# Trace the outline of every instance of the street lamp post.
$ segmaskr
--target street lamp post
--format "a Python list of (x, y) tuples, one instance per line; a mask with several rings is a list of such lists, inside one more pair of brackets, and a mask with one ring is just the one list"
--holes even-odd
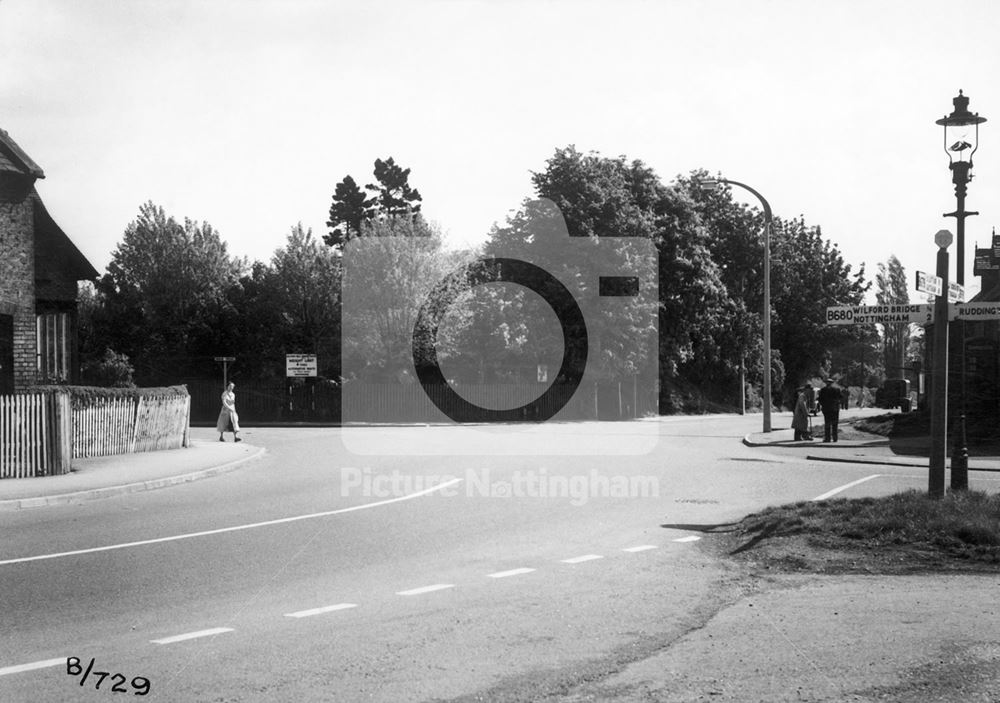
[[(953, 98), (953, 112), (935, 122), (944, 128), (944, 148), (948, 156), (957, 202), (956, 210), (943, 216), (956, 218), (957, 241), (956, 262), (956, 283), (964, 286), (964, 244), (965, 218), (979, 213), (965, 210), (965, 198), (968, 184), (971, 179), (972, 158), (978, 147), (978, 126), (987, 119), (968, 111), (969, 100), (960, 89), (958, 97)], [(961, 345), (960, 351), (959, 420), (952, 455), (951, 489), (956, 490), (968, 489), (968, 455), (966, 433), (966, 377), (965, 321), (958, 319)]]
[(715, 190), (719, 184), (726, 184), (742, 188), (754, 195), (761, 203), (765, 217), (764, 240), (764, 290), (763, 313), (763, 341), (764, 345), (763, 382), (763, 432), (768, 433), (772, 431), (771, 414), (771, 359), (770, 286), (770, 236), (772, 225), (772, 212), (769, 203), (759, 192), (746, 184), (723, 178), (706, 178), (697, 180), (697, 186), (703, 190)]

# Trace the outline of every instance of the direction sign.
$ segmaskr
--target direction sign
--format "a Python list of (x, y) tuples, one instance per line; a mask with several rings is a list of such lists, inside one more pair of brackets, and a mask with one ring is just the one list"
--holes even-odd
[(214, 361), (219, 362), (232, 362), (236, 360), (236, 357), (230, 356), (218, 356), (214, 357)]
[(956, 302), (963, 303), (965, 302), (965, 291), (962, 285), (953, 282), (949, 283), (948, 298), (948, 302), (952, 303)]
[(942, 278), (938, 276), (918, 271), (916, 273), (916, 290), (936, 296), (941, 295), (943, 284)]
[(286, 377), (317, 377), (317, 358), (315, 354), (286, 354)]
[(957, 310), (957, 319), (982, 321), (985, 320), (1000, 320), (1000, 303), (996, 302), (978, 302), (974, 303), (967, 303), (955, 306)]
[(932, 321), (933, 313), (933, 306), (929, 304), (909, 304), (905, 305), (843, 306), (833, 306), (827, 307), (826, 324), (833, 325), (871, 324), (876, 323), (904, 323), (927, 324)]

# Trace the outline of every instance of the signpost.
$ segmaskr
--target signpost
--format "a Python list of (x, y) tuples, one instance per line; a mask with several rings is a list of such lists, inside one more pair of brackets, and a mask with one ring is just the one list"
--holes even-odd
[(318, 367), (316, 354), (286, 354), (286, 376), (290, 378), (297, 378), (316, 377)]
[(232, 356), (218, 356), (214, 357), (214, 361), (223, 363), (224, 383), (224, 388), (228, 388), (228, 378), (227, 371), (228, 363), (236, 361), (236, 357)]

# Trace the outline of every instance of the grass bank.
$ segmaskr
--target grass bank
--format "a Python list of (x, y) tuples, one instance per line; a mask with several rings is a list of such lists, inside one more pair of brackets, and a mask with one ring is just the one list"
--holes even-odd
[(746, 517), (728, 533), (728, 550), (733, 557), (765, 567), (799, 571), (896, 573), (933, 570), (1000, 571), (1000, 495), (975, 491), (952, 493), (941, 499), (933, 500), (923, 492), (910, 491), (879, 498), (841, 499), (819, 502), (806, 502), (770, 508)]

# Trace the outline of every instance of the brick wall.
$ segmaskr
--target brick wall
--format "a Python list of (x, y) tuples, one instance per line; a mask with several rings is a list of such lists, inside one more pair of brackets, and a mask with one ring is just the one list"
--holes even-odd
[(33, 206), (17, 183), (0, 183), (0, 313), (12, 315), (14, 327), (14, 383), (16, 388), (32, 385), (36, 380), (36, 331), (35, 311), (33, 233), (34, 229)]

